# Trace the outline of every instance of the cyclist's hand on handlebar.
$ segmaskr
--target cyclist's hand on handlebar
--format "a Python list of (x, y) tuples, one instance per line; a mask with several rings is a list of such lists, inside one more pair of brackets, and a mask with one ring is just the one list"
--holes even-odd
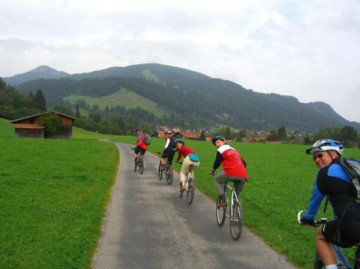
[(303, 216), (300, 220), (300, 224), (302, 225), (309, 226), (315, 226), (315, 224), (314, 219), (308, 219), (304, 217)]

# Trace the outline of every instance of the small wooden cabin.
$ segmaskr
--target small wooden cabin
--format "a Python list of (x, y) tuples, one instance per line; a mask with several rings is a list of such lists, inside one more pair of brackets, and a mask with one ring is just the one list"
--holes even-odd
[[(72, 139), (72, 126), (75, 118), (59, 112), (53, 111), (43, 113), (29, 116), (21, 118), (11, 121), (15, 129), (15, 137), (20, 138), (26, 137), (29, 138), (51, 138)], [(59, 133), (51, 135), (45, 134), (45, 128), (41, 125), (40, 121), (41, 117), (49, 113), (57, 114), (62, 123), (62, 128)]]

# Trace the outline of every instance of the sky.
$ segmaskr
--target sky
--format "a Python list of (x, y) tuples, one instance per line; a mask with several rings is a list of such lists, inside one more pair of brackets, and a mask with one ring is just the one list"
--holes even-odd
[(115, 66), (124, 66), (148, 63), (157, 63), (179, 67), (202, 73), (211, 77), (230, 80), (256, 92), (277, 94), (293, 96), (303, 103), (319, 101), (326, 102), (339, 114), (347, 120), (360, 122), (360, 0), (184, 0), (180, 1), (166, 0), (20, 0), (13, 1), (0, 0), (0, 77), (7, 77), (26, 72), (43, 65), (72, 74), (95, 71)]

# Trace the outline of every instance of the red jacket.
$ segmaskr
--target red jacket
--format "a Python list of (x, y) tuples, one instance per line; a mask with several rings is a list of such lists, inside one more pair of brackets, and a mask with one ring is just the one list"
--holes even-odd
[(147, 149), (147, 145), (144, 143), (145, 139), (145, 135), (142, 133), (140, 133), (137, 137), (136, 142), (136, 146), (138, 146), (146, 150)]
[(178, 156), (176, 161), (178, 162), (180, 159), (182, 155), (184, 159), (185, 158), (190, 154), (192, 153), (195, 154), (195, 153), (191, 148), (184, 145), (182, 145), (182, 146), (178, 151)]
[(247, 175), (246, 169), (239, 153), (233, 148), (228, 145), (225, 144), (218, 148), (218, 152), (221, 156), (222, 157), (221, 164), (224, 171), (225, 175), (244, 178), (247, 180), (248, 176)]

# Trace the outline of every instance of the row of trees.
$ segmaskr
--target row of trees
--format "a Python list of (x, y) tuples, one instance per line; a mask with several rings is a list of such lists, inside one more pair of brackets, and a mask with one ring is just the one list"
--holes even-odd
[(16, 91), (15, 88), (8, 85), (0, 78), (0, 117), (8, 119), (14, 119), (22, 117), (28, 115), (44, 112), (46, 111), (46, 103), (45, 98), (41, 90), (38, 90), (34, 96), (32, 92), (27, 96), (25, 96)]

